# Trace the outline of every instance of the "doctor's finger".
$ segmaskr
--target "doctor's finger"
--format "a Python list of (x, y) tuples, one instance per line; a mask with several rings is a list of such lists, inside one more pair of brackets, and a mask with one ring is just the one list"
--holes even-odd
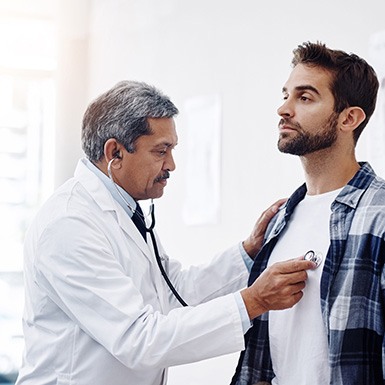
[(279, 208), (288, 200), (285, 198), (279, 200), (274, 203), (262, 213), (257, 222), (257, 226), (261, 228), (264, 232), (268, 224), (273, 217), (279, 210)]
[(303, 271), (316, 268), (316, 264), (313, 262), (306, 260), (304, 260), (302, 256), (301, 258), (293, 259), (286, 261), (282, 262), (278, 262), (273, 265), (275, 269), (281, 273), (282, 274), (289, 274), (301, 271)]

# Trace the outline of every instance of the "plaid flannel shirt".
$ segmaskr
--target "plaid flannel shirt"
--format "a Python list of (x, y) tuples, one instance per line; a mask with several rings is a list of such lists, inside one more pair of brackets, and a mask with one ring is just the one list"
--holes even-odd
[[(377, 177), (368, 163), (360, 163), (361, 167), (354, 177), (341, 191), (331, 206), (332, 212), (330, 219), (330, 237), (331, 241), (321, 279), (321, 296), (320, 301), (323, 320), (328, 337), (329, 363), (331, 370), (330, 385), (384, 385), (385, 346), (384, 342), (385, 310), (385, 275), (384, 270), (385, 248), (385, 181)], [(241, 354), (231, 385), (244, 385), (269, 384), (274, 377), (269, 348), (268, 325), (268, 312), (256, 319), (245, 337), (246, 348)], [(266, 267), (270, 254), (296, 206), (304, 197), (307, 190), (303, 184), (290, 198), (283, 209), (278, 212), (269, 225), (264, 245), (255, 260), (250, 276), (249, 285), (257, 278)]]

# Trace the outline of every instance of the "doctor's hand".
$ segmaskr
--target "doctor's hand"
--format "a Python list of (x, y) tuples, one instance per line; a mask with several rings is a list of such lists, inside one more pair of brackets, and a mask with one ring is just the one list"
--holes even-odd
[(280, 199), (263, 212), (257, 221), (249, 237), (242, 243), (245, 250), (250, 257), (254, 259), (256, 255), (260, 250), (262, 246), (266, 229), (270, 221), (278, 211), (280, 206), (285, 203), (287, 199)]
[(255, 281), (251, 286), (241, 291), (242, 297), (251, 320), (270, 310), (279, 310), (289, 308), (295, 305), (301, 299), (303, 295), (302, 291), (305, 287), (305, 282), (307, 278), (307, 274), (306, 270), (315, 268), (317, 266), (313, 262), (301, 259), (293, 259), (288, 261), (275, 263), (267, 268)]

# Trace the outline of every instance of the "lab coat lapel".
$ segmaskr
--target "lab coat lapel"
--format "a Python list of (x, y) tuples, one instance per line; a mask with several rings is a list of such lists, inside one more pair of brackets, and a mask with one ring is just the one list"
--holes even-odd
[(151, 250), (130, 218), (128, 218), (127, 214), (118, 202), (117, 203), (106, 187), (96, 174), (95, 175), (80, 159), (75, 172), (75, 176), (103, 211), (111, 211), (115, 212), (116, 218), (119, 225), (129, 238), (131, 238), (147, 258), (152, 262)]
[[(157, 292), (158, 292), (160, 304), (164, 314), (168, 313), (170, 309), (170, 304), (168, 296), (169, 296), (169, 290), (170, 290), (166, 284), (158, 265), (158, 263), (156, 259), (154, 247), (150, 236), (148, 233), (148, 244), (151, 245), (152, 251), (152, 256), (153, 260), (152, 267), (154, 280)], [(159, 253), (161, 253), (161, 248), (159, 243), (158, 245)], [(154, 233), (156, 240), (158, 240), (156, 234)]]
[(118, 208), (122, 210), (117, 210), (116, 214), (117, 214), (118, 223), (126, 234), (133, 239), (133, 240), (151, 262), (151, 274), (154, 284), (156, 291), (157, 291), (160, 304), (162, 311), (166, 314), (169, 308), (167, 294), (166, 289), (163, 278), (158, 267), (155, 255), (154, 248), (152, 244), (151, 237), (147, 233), (147, 244), (144, 239), (135, 225), (131, 220), (127, 222), (127, 214), (120, 207)]
[(89, 170), (85, 164), (80, 160), (75, 172), (75, 176), (88, 192), (103, 211), (114, 211), (119, 225), (129, 238), (135, 243), (145, 256), (151, 263), (151, 271), (156, 290), (158, 293), (161, 308), (163, 312), (167, 312), (169, 307), (168, 304), (168, 298), (163, 278), (158, 268), (152, 243), (149, 235), (147, 234), (148, 243), (146, 243), (139, 231), (133, 222), (121, 206), (111, 195), (103, 183), (93, 172)]
[(152, 261), (151, 251), (148, 245), (145, 241), (141, 234), (131, 219), (127, 215), (125, 211), (121, 208), (117, 202), (116, 203), (115, 211), (117, 218), (118, 224), (127, 235), (127, 236), (131, 238), (146, 256), (146, 257)]

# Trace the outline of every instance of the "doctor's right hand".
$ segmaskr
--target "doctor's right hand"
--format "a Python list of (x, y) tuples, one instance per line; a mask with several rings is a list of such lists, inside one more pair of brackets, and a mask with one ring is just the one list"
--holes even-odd
[(254, 282), (251, 286), (241, 291), (242, 297), (251, 320), (270, 310), (280, 310), (292, 307), (301, 299), (303, 295), (302, 291), (305, 287), (305, 282), (307, 278), (307, 274), (306, 270), (315, 268), (317, 266), (313, 262), (301, 259), (293, 259), (287, 261), (275, 263), (267, 268)]

